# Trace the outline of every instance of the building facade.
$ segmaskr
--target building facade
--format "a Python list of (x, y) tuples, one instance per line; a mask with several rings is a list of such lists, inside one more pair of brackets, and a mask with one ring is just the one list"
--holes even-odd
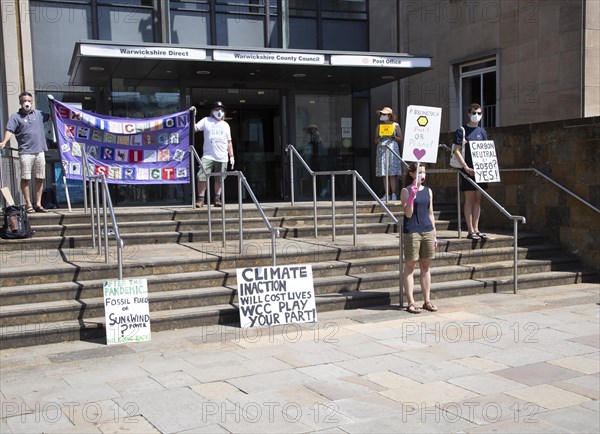
[[(4, 61), (0, 70), (0, 126), (4, 129), (8, 115), (18, 109), (17, 95), (23, 90), (34, 92), (38, 108), (48, 108), (47, 94), (94, 112), (125, 117), (150, 117), (197, 106), (199, 116), (207, 115), (213, 100), (224, 101), (232, 130), (237, 169), (244, 172), (259, 200), (280, 200), (289, 196), (288, 144), (294, 145), (314, 170), (356, 169), (378, 190), (381, 184), (375, 179), (373, 134), (377, 120), (375, 109), (390, 105), (402, 118), (408, 104), (443, 107), (442, 132), (457, 128), (470, 101), (484, 106), (484, 125), (490, 127), (599, 115), (600, 111), (599, 2), (595, 0), (480, 1), (458, 0), (422, 1), (380, 0), (2, 0), (0, 50)], [(113, 191), (116, 203), (189, 203), (189, 186), (177, 187), (115, 187)], [(318, 128), (321, 143), (316, 148), (308, 145), (313, 125)], [(349, 183), (339, 182), (338, 197), (349, 193)], [(307, 195), (309, 189), (299, 182), (297, 195)], [(7, 150), (2, 154), (10, 159), (15, 153)], [(319, 190), (327, 196), (327, 184)]]

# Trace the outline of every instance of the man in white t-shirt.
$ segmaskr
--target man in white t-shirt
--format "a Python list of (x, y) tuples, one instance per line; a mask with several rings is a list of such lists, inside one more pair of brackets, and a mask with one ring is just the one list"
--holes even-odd
[[(226, 172), (228, 160), (233, 171), (235, 161), (234, 157), (230, 126), (225, 120), (225, 108), (221, 102), (217, 101), (213, 105), (210, 116), (205, 117), (195, 124), (195, 131), (203, 131), (204, 135), (203, 154), (201, 160), (205, 173), (221, 172)], [(197, 176), (198, 186), (197, 206), (202, 207), (205, 201), (206, 181), (206, 174), (200, 169)], [(218, 207), (222, 206), (221, 197), (221, 185), (220, 178), (215, 178), (215, 194), (214, 205)], [(190, 108), (195, 111), (195, 107)]]

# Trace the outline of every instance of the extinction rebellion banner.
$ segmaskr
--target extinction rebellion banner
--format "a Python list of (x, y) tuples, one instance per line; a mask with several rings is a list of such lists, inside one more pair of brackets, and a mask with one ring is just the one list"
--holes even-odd
[(133, 119), (104, 116), (82, 110), (53, 99), (55, 124), (63, 165), (67, 178), (81, 180), (83, 172), (82, 154), (84, 146), (88, 157), (89, 173), (93, 175), (104, 173), (109, 183), (128, 184), (190, 183), (190, 168), (189, 155), (191, 111), (186, 111), (149, 119)]

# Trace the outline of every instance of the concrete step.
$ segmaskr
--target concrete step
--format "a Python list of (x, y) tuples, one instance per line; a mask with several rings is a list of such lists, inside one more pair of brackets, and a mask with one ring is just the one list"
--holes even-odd
[[(103, 315), (90, 318), (6, 326), (0, 328), (0, 342), (3, 349), (86, 339), (103, 339), (105, 335)], [(153, 311), (151, 315), (152, 331), (156, 331), (190, 327), (211, 326), (219, 324), (239, 324), (239, 315), (236, 304), (230, 303), (206, 307), (191, 307), (182, 309)], [(377, 289), (326, 294), (316, 298), (318, 313), (324, 311), (393, 304), (397, 304), (399, 300), (399, 289), (396, 285)], [(470, 294), (500, 292), (512, 292), (513, 284), (511, 277), (498, 279), (456, 280), (432, 284), (432, 299), (440, 300), (444, 298)], [(519, 276), (519, 290), (523, 290), (551, 285), (562, 285), (580, 282), (589, 279), (597, 279), (597, 274), (577, 271), (552, 271)], [(416, 283), (415, 288), (416, 299), (420, 298), (420, 287)], [(438, 307), (443, 310), (443, 303), (438, 302)]]
[[(24, 266), (20, 269), (4, 267), (2, 283), (4, 288), (19, 285), (36, 285), (63, 282), (82, 282), (98, 279), (113, 279), (118, 271), (113, 249), (108, 264), (104, 263), (104, 256), (97, 256), (97, 250), (77, 249), (47, 250), (37, 247), (32, 249), (3, 253), (5, 260), (18, 261)], [(157, 246), (161, 253), (154, 256), (142, 253), (153, 246), (139, 246), (125, 245), (123, 274), (127, 277), (219, 270), (251, 266), (270, 265), (270, 245), (247, 243), (243, 255), (222, 255), (214, 245), (201, 245), (191, 243), (180, 246), (177, 252), (167, 244)], [(399, 244), (398, 236), (394, 234), (374, 245), (362, 244), (340, 248), (319, 242), (313, 242), (308, 240), (286, 241), (285, 251), (278, 254), (279, 264), (308, 263), (317, 263), (329, 261), (349, 261), (361, 258), (365, 261), (378, 261), (388, 256), (390, 261), (398, 264)], [(512, 236), (497, 234), (484, 243), (463, 239), (451, 239), (441, 238), (434, 264), (452, 264), (477, 263), (513, 259)], [(547, 255), (555, 255), (562, 250), (559, 245), (539, 244), (544, 239), (536, 234), (520, 234), (519, 258), (536, 258)], [(36, 264), (35, 274), (27, 267), (27, 263)], [(163, 252), (172, 253), (164, 256)]]
[[(39, 301), (33, 301), (42, 298), (38, 288), (12, 288), (12, 298), (3, 290), (2, 299), (3, 303), (0, 307), (0, 326), (4, 327), (31, 323), (79, 319), (97, 316), (103, 314), (102, 280), (83, 285), (77, 289), (72, 287), (70, 293), (64, 293), (64, 287), (47, 288), (45, 294), (62, 295), (54, 301), (44, 298)], [(174, 275), (164, 275), (160, 280), (148, 275), (150, 310), (155, 311), (193, 307), (206, 307), (214, 304), (237, 303), (236, 289), (237, 285), (235, 269), (221, 272), (188, 273), (184, 276)], [(355, 273), (359, 270), (345, 270), (339, 266), (337, 274), (331, 271), (338, 264), (328, 263), (320, 263), (313, 266), (315, 295), (370, 290), (391, 286), (399, 282), (400, 274), (397, 266), (394, 270), (380, 271), (367, 268), (364, 273)], [(499, 263), (485, 264), (477, 266), (445, 266), (432, 268), (432, 280), (437, 283), (469, 279), (482, 280), (489, 278), (500, 279), (501, 277), (512, 276), (513, 270), (512, 260)], [(521, 260), (518, 264), (519, 276), (563, 269), (574, 270), (577, 264), (570, 257), (542, 260)], [(9, 298), (13, 301), (28, 299), (28, 304), (6, 304), (4, 298)]]

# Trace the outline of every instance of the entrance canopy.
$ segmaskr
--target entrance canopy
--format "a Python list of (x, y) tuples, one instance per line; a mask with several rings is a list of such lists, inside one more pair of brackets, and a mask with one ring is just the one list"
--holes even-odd
[(379, 53), (339, 52), (312, 50), (259, 49), (222, 47), (184, 47), (179, 45), (155, 44), (127, 45), (102, 41), (81, 41), (76, 43), (69, 69), (70, 84), (77, 86), (107, 86), (113, 78), (125, 79), (132, 86), (155, 80), (173, 81), (183, 85), (187, 83), (231, 87), (262, 86), (275, 88), (300, 87), (350, 88), (355, 91), (365, 90), (404, 78), (431, 68), (431, 57), (394, 53)]

